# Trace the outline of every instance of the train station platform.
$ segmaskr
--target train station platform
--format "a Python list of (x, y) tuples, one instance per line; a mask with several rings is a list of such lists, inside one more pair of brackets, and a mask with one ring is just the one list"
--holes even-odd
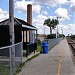
[(69, 47), (66, 39), (63, 40), (56, 45), (55, 47), (50, 50), (48, 54), (41, 54), (37, 57), (33, 59), (32, 60), (27, 62), (24, 66), (21, 72), (18, 74), (16, 75), (75, 75), (75, 66), (72, 59), (72, 53)]

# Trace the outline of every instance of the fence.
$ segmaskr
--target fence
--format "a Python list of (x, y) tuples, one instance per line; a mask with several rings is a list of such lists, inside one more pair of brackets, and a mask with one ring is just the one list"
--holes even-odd
[(63, 38), (58, 38), (54, 39), (46, 39), (47, 42), (48, 40), (48, 49), (50, 49), (60, 42)]
[(31, 43), (27, 44), (26, 56), (27, 57), (29, 57), (27, 56), (33, 52), (35, 53), (36, 48), (37, 50), (37, 43), (35, 42), (36, 43)]
[[(13, 73), (16, 69), (21, 62), (22, 64), (22, 58), (23, 54), (22, 53), (22, 42), (18, 43), (13, 45), (0, 48), (0, 75), (13, 75)], [(15, 49), (15, 60), (13, 62), (11, 59), (12, 57), (10, 56), (12, 55), (11, 52), (12, 51), (12, 47), (16, 48)], [(13, 63), (15, 61), (15, 65), (14, 63), (15, 67), (13, 68), (12, 69), (13, 65), (10, 63)]]

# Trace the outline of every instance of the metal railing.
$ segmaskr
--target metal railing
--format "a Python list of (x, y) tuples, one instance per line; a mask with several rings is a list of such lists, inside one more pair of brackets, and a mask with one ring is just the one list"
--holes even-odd
[[(18, 66), (18, 65), (22, 63), (23, 53), (22, 55), (22, 51), (23, 47), (22, 49), (23, 45), (22, 47), (22, 42), (20, 42), (18, 43), (10, 46), (2, 47), (0, 49), (0, 75), (13, 75), (13, 74)], [(11, 56), (12, 54), (11, 53), (12, 47), (15, 47), (15, 59), (14, 61), (11, 60)], [(11, 62), (12, 64), (15, 60), (15, 62), (14, 66), (15, 64), (15, 68), (13, 70), (12, 66)]]

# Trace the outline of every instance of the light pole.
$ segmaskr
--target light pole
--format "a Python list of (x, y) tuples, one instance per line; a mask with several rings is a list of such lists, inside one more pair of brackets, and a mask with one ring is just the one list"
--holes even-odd
[[(57, 26), (56, 37), (57, 39), (58, 37), (58, 24)], [(57, 19), (58, 21), (58, 16)]]
[(61, 27), (61, 32), (63, 35), (63, 27)]
[(64, 37), (63, 34), (63, 27), (61, 27), (61, 29), (62, 39)]
[(45, 24), (44, 26), (44, 41), (45, 39)]
[[(57, 27), (56, 38), (60, 37), (59, 36), (58, 24)], [(57, 22), (59, 18), (60, 18), (62, 17), (57, 17)]]

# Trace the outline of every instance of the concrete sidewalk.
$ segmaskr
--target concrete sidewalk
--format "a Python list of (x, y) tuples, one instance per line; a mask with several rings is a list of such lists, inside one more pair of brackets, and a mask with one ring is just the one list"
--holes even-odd
[(75, 67), (72, 60), (71, 55), (71, 51), (70, 53), (69, 47), (67, 43), (67, 40), (65, 39), (63, 40), (53, 48), (52, 47), (51, 52), (50, 50), (48, 54), (41, 54), (37, 57), (33, 59), (32, 60), (27, 62), (20, 73), (16, 75), (75, 75)]

